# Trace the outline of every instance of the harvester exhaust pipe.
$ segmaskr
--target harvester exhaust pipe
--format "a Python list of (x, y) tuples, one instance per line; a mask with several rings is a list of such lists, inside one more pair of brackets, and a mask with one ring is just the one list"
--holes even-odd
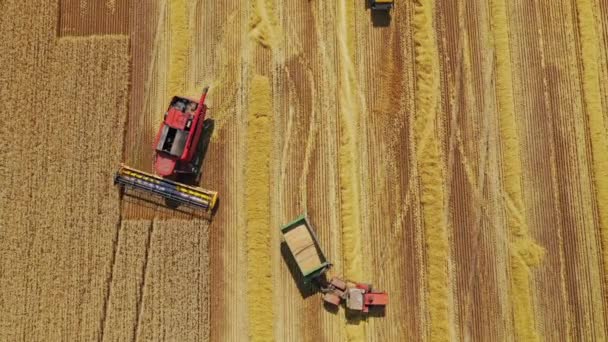
[(209, 88), (209, 86), (205, 86), (203, 89), (201, 97), (198, 104), (195, 116), (196, 116), (200, 115), (200, 111), (201, 112), (204, 105), (205, 101)]

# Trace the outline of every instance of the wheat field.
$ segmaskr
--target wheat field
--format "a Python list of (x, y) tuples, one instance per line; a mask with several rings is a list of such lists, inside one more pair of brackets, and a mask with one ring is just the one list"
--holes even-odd
[[(0, 341), (160, 340), (177, 341), (575, 341), (608, 339), (608, 3), (601, 0), (479, 0), (459, 2), (428, 0), (397, 1), (389, 16), (371, 12), (366, 1), (240, 1), (168, 0), (149, 2), (118, 0), (19, 1), (1, 1), (0, 88), (1, 107), (0, 144)], [(171, 95), (198, 96), (204, 85), (210, 85), (208, 116), (214, 120), (213, 134), (204, 162), (200, 186), (219, 191), (219, 207), (212, 219), (165, 207), (162, 202), (142, 195), (120, 196), (111, 179), (120, 162), (152, 172), (152, 143)], [(318, 294), (304, 293), (280, 243), (279, 227), (306, 211), (335, 275), (371, 283), (390, 294), (386, 316), (347, 321), (343, 308), (336, 312), (325, 309)]]

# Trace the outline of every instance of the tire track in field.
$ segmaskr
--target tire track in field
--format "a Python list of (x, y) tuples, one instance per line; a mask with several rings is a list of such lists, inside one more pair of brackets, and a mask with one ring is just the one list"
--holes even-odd
[(535, 326), (533, 303), (530, 291), (530, 267), (538, 265), (543, 253), (541, 248), (533, 242), (530, 238), (524, 211), (521, 178), (521, 161), (517, 122), (514, 107), (512, 73), (509, 40), (509, 27), (505, 0), (492, 0), (490, 7), (491, 19), (494, 39), (496, 70), (496, 91), (498, 103), (500, 140), (502, 157), (501, 162), (504, 193), (504, 203), (507, 215), (507, 227), (509, 234), (509, 274), (510, 288), (509, 295), (512, 302), (515, 336), (516, 339), (535, 340), (539, 338)]
[(369, 9), (357, 6), (355, 26), (357, 47), (356, 59), (358, 67), (359, 93), (364, 95), (360, 130), (361, 134), (362, 166), (365, 176), (362, 180), (362, 203), (372, 203), (363, 214), (362, 225), (363, 253), (370, 256), (364, 264), (366, 277), (360, 280), (372, 283), (375, 288), (387, 291), (390, 297), (390, 304), (386, 310), (386, 316), (368, 318), (366, 326), (366, 337), (368, 341), (383, 341), (402, 340), (408, 336), (420, 336), (419, 318), (418, 281), (420, 277), (421, 262), (416, 253), (420, 248), (411, 241), (413, 210), (411, 198), (412, 183), (407, 122), (410, 113), (414, 112), (414, 73), (409, 67), (413, 60), (409, 6), (397, 6), (391, 11), (390, 18), (385, 14), (374, 13)]
[(608, 127), (602, 105), (600, 87), (600, 68), (598, 64), (599, 58), (599, 38), (596, 30), (595, 13), (591, 0), (580, 0), (576, 2), (578, 28), (581, 49), (582, 77), (582, 85), (584, 104), (584, 109), (587, 116), (591, 147), (593, 178), (600, 236), (602, 241), (603, 274), (604, 292), (608, 291), (606, 284), (608, 277), (608, 133)]
[[(271, 197), (271, 229), (278, 229), (284, 224), (291, 221), (298, 214), (293, 212), (301, 208), (293, 208), (288, 204), (293, 202), (294, 196), (291, 185), (288, 181), (287, 172), (289, 161), (288, 151), (291, 145), (292, 123), (294, 114), (292, 105), (293, 98), (292, 81), (289, 76), (288, 67), (282, 55), (283, 50), (278, 49), (278, 60), (273, 60), (275, 70), (282, 70), (273, 77), (273, 89), (280, 94), (274, 105), (276, 111), (285, 114), (274, 117), (273, 138), (273, 162), (271, 171), (273, 179)], [(301, 335), (303, 333), (299, 323), (303, 320), (301, 316), (303, 311), (302, 304), (294, 299), (299, 297), (297, 293), (297, 285), (291, 276), (289, 266), (282, 250), (283, 246), (276, 246), (272, 254), (272, 265), (276, 270), (273, 277), (273, 299), (277, 316), (282, 318), (276, 322), (273, 338), (278, 341), (291, 339), (292, 334)], [(285, 25), (283, 18), (283, 11), (278, 11), (278, 21), (281, 25)], [(277, 39), (277, 45), (286, 45), (282, 39)]]
[[(520, 38), (519, 43), (513, 46), (513, 64), (519, 66), (514, 71), (513, 78), (519, 86), (515, 88), (515, 108), (522, 116), (522, 145), (526, 147), (522, 150), (523, 182), (525, 191), (525, 200), (529, 221), (534, 228), (531, 232), (533, 237), (549, 251), (544, 262), (533, 273), (535, 278), (533, 293), (536, 321), (536, 329), (540, 335), (550, 340), (568, 337), (572, 327), (568, 306), (566, 276), (567, 267), (564, 251), (564, 225), (572, 223), (561, 214), (560, 184), (558, 178), (562, 167), (557, 162), (560, 151), (556, 151), (558, 141), (555, 135), (554, 108), (551, 102), (551, 92), (559, 81), (548, 72), (548, 63), (553, 63), (551, 52), (556, 46), (547, 49), (547, 45), (560, 44), (558, 37), (547, 39), (547, 32), (560, 32), (562, 27), (551, 20), (546, 31), (543, 27), (543, 9), (539, 7), (539, 1), (514, 6), (513, 22), (525, 22), (527, 25), (513, 25), (512, 33)], [(577, 241), (572, 237), (567, 237), (567, 241)], [(557, 10), (562, 6), (550, 5)], [(548, 132), (541, 136), (539, 132)]]
[[(211, 316), (211, 341), (229, 341), (247, 340), (249, 333), (248, 300), (243, 300), (247, 295), (246, 214), (245, 198), (243, 191), (245, 187), (246, 134), (248, 88), (242, 85), (250, 78), (247, 60), (249, 55), (248, 32), (248, 6), (240, 2), (225, 1), (201, 9), (204, 13), (204, 24), (197, 27), (196, 37), (206, 37), (202, 42), (203, 48), (195, 52), (195, 69), (202, 73), (199, 77), (212, 79), (216, 92), (211, 99), (210, 118), (218, 117), (218, 124), (214, 132), (215, 140), (211, 142), (209, 153), (205, 161), (203, 181), (219, 190), (220, 196), (220, 204), (211, 226), (212, 270), (211, 279), (213, 284), (224, 284), (218, 295), (212, 297), (212, 307), (220, 309), (218, 313)], [(213, 36), (220, 40), (216, 46), (213, 42)], [(215, 51), (212, 57), (210, 51)]]
[[(322, 144), (326, 130), (319, 130), (319, 120), (325, 121), (325, 117), (319, 117), (319, 108), (327, 96), (320, 75), (314, 72), (315, 63), (319, 57), (318, 45), (324, 42), (315, 39), (315, 17), (317, 10), (314, 3), (297, 2), (288, 4), (278, 11), (280, 27), (285, 34), (273, 45), (274, 82), (276, 106), (277, 117), (275, 147), (281, 157), (277, 160), (275, 172), (278, 176), (273, 200), (276, 214), (276, 227), (290, 221), (297, 215), (306, 211), (314, 225), (322, 248), (329, 260), (333, 261), (335, 240), (327, 238), (333, 233), (335, 226), (329, 223), (332, 211), (332, 189), (326, 185), (331, 174), (325, 161), (328, 145)], [(282, 317), (275, 332), (276, 340), (292, 340), (298, 338), (304, 341), (333, 340), (336, 335), (335, 328), (341, 326), (343, 319), (326, 311), (317, 294), (299, 293), (301, 278), (290, 273), (295, 271), (288, 255), (277, 247), (278, 252), (275, 262), (278, 268), (276, 283), (277, 314)]]
[(209, 293), (210, 282), (207, 276), (209, 268), (209, 222), (204, 220), (178, 220), (174, 219), (162, 220), (154, 219), (148, 250), (148, 260), (145, 265), (145, 282), (142, 293), (141, 305), (142, 311), (139, 321), (136, 339), (141, 340), (157, 339), (187, 341), (209, 341), (209, 315), (211, 308), (209, 301)]
[(448, 272), (449, 262), (448, 231), (447, 213), (445, 205), (443, 134), (442, 121), (437, 111), (439, 96), (438, 51), (435, 38), (434, 20), (435, 6), (434, 1), (421, 1), (415, 4), (413, 21), (415, 29), (414, 33), (416, 60), (416, 109), (414, 121), (417, 166), (419, 174), (420, 200), (422, 213), (426, 271), (426, 296), (428, 320), (426, 333), (429, 340), (442, 341), (451, 339), (450, 324), (452, 320), (450, 316), (450, 281)]
[(490, 196), (488, 171), (490, 167), (489, 144), (491, 112), (484, 108), (494, 95), (491, 88), (483, 86), (486, 70), (481, 59), (486, 52), (483, 35), (485, 31), (483, 24), (488, 18), (485, 7), (481, 4), (472, 3), (458, 4), (456, 8), (441, 2), (438, 10), (440, 34), (448, 39), (441, 39), (440, 53), (442, 57), (443, 93), (446, 98), (442, 101), (445, 112), (450, 113), (450, 119), (446, 123), (449, 139), (446, 146), (448, 153), (448, 166), (447, 185), (449, 192), (452, 251), (454, 258), (451, 274), (454, 297), (454, 332), (461, 340), (504, 340), (504, 327), (499, 323), (503, 321), (502, 298), (498, 295), (501, 290), (494, 260), (501, 258), (496, 247), (496, 235), (491, 220), (492, 202), (486, 197)]
[[(319, 156), (316, 168), (312, 168), (317, 186), (309, 191), (322, 199), (316, 199), (316, 212), (320, 213), (317, 225), (320, 232), (320, 240), (328, 259), (335, 262), (332, 273), (336, 275), (344, 275), (342, 232), (340, 231), (341, 214), (340, 210), (335, 210), (340, 206), (339, 145), (339, 104), (336, 91), (329, 91), (329, 89), (338, 89), (339, 76), (338, 67), (335, 63), (339, 49), (336, 44), (337, 28), (335, 20), (338, 3), (334, 2), (311, 2), (313, 13), (311, 17), (313, 28), (309, 44), (315, 44), (316, 56), (310, 58), (314, 63), (310, 63), (315, 77), (316, 92), (319, 96), (317, 100), (320, 126), (316, 148)], [(313, 300), (313, 305), (321, 312), (320, 327), (324, 330), (323, 337), (329, 341), (346, 341), (346, 329), (342, 310), (334, 314), (324, 309), (319, 301)], [(321, 196), (315, 189), (326, 189)]]
[[(536, 237), (549, 251), (546, 261), (535, 272), (535, 297), (538, 331), (548, 339), (603, 339), (605, 328), (601, 288), (601, 279), (597, 271), (601, 266), (600, 242), (593, 216), (592, 190), (589, 184), (590, 176), (586, 160), (588, 153), (584, 133), (586, 129), (583, 120), (581, 99), (573, 94), (580, 93), (576, 62), (579, 49), (575, 43), (571, 2), (565, 1), (552, 5), (547, 5), (541, 2), (531, 3), (522, 8), (514, 7), (520, 22), (528, 22), (528, 32), (515, 34), (525, 37), (538, 37), (538, 43), (524, 40), (521, 46), (529, 45), (536, 48), (515, 48), (515, 60), (523, 60), (519, 64), (527, 66), (515, 75), (521, 85), (516, 103), (520, 111), (529, 118), (523, 122), (528, 126), (524, 142), (524, 174), (525, 188), (530, 190), (526, 201)], [(529, 99), (529, 94), (543, 94), (543, 103), (535, 105), (534, 98)], [(540, 180), (553, 181), (550, 186)], [(549, 132), (544, 137), (538, 132)]]
[[(339, 78), (339, 95), (340, 125), (339, 138), (340, 142), (339, 155), (340, 193), (344, 274), (347, 279), (359, 280), (363, 277), (361, 231), (361, 210), (360, 203), (361, 197), (360, 160), (358, 155), (360, 143), (357, 138), (360, 116), (363, 104), (359, 102), (356, 74), (353, 62), (355, 43), (353, 39), (354, 27), (351, 19), (354, 15), (354, 4), (345, 0), (340, 0), (337, 5), (338, 44)], [(350, 322), (346, 329), (348, 341), (365, 341), (365, 329), (362, 322)]]

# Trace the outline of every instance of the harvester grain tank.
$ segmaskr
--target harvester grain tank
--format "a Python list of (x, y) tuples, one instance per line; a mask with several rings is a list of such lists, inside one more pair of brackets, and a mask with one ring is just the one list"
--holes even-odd
[(122, 164), (114, 178), (114, 183), (122, 187), (133, 188), (149, 192), (163, 197), (171, 203), (184, 204), (210, 211), (214, 208), (217, 200), (217, 192), (186, 184), (181, 180), (194, 178), (196, 184), (199, 182), (202, 160), (203, 139), (201, 139), (205, 127), (204, 122), (207, 109), (205, 103), (208, 87), (205, 87), (199, 101), (183, 97), (175, 96), (172, 99), (157, 133), (153, 147), (154, 151), (154, 158), (153, 162), (155, 174), (147, 173)]

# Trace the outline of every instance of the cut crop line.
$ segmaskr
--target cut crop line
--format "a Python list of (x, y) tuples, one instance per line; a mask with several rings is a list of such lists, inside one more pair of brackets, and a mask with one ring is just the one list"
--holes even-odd
[[(110, 273), (106, 281), (106, 288), (105, 295), (103, 301), (103, 312), (101, 317), (100, 326), (101, 329), (100, 334), (100, 341), (104, 341), (104, 335), (106, 328), (107, 324), (107, 316), (109, 308), (109, 302), (112, 290), (113, 280), (114, 274), (119, 241), (122, 224), (122, 215), (120, 214), (116, 226), (116, 231), (112, 245), (112, 253), (110, 269)], [(119, 210), (122, 211), (121, 207), (119, 205)]]
[[(284, 134), (285, 138), (282, 145), (281, 153), (282, 157), (280, 161), (280, 180), (281, 184), (284, 184), (285, 179), (289, 148), (290, 145), (293, 127), (293, 118), (294, 114), (292, 109), (293, 107), (289, 103), (287, 113), (287, 126)], [(283, 66), (283, 70), (287, 76), (288, 82), (288, 88), (289, 98), (291, 101), (292, 89), (296, 87), (292, 79), (288, 68), (284, 67)]]
[[(465, 150), (461, 127), (457, 124), (457, 116), (462, 110), (460, 101), (454, 101), (452, 105), (451, 117), (452, 127), (454, 133), (450, 138), (450, 156), (452, 156), (452, 144), (456, 145), (462, 159), (461, 162), (464, 168), (466, 179), (471, 187), (472, 194), (474, 198), (474, 203), (480, 204), (474, 207), (474, 217), (472, 218), (474, 230), (470, 248), (477, 251), (478, 246), (482, 244), (483, 232), (480, 228), (482, 219), (487, 210), (485, 201), (483, 201), (483, 192), (485, 176), (484, 168), (485, 166), (485, 156), (480, 156), (478, 160), (479, 170), (479, 180), (475, 181), (475, 176)], [(463, 90), (465, 94), (465, 101), (473, 101), (471, 107), (477, 109), (478, 104), (472, 88), (472, 81), (471, 60), (468, 29), (465, 25), (464, 20), (459, 20), (459, 28), (462, 34), (458, 35), (460, 50), (459, 48), (456, 60), (462, 60), (463, 62), (456, 70), (455, 81), (456, 79), (455, 93), (460, 95)], [(473, 281), (479, 277), (478, 272), (480, 265), (479, 253), (474, 253), (472, 262), (473, 266), (471, 271), (467, 280), (467, 288), (470, 289), (473, 285)], [(470, 308), (473, 294), (472, 291), (466, 291), (463, 306), (464, 312), (471, 312)], [(483, 146), (487, 146), (488, 134), (487, 130), (483, 130), (482, 138), (480, 146), (483, 152)], [(464, 18), (464, 5), (458, 5), (459, 18)], [(466, 322), (467, 317), (457, 317), (457, 322)], [(451, 139), (455, 137), (456, 143)], [(447, 169), (452, 170), (451, 165)]]
[(416, 157), (418, 166), (423, 227), (426, 252), (426, 302), (428, 306), (429, 323), (427, 333), (430, 341), (450, 341), (450, 282), (448, 270), (449, 252), (445, 198), (443, 144), (440, 140), (443, 132), (435, 123), (443, 121), (438, 118), (437, 103), (439, 97), (438, 56), (438, 47), (435, 39), (433, 15), (435, 8), (434, 1), (420, 0), (415, 4), (413, 21), (414, 29), (416, 71), (416, 108), (414, 121), (416, 148)]
[(188, 8), (185, 0), (170, 0), (169, 5), (169, 18), (170, 40), (169, 46), (170, 50), (169, 63), (168, 92), (167, 97), (169, 97), (183, 93), (185, 89), (186, 72), (188, 64), (189, 48), (191, 40), (191, 35), (187, 16)]
[(491, 18), (495, 49), (496, 77), (496, 91), (498, 102), (499, 127), (501, 146), (503, 183), (507, 208), (507, 225), (510, 237), (509, 252), (510, 299), (512, 303), (515, 335), (516, 340), (536, 341), (539, 337), (535, 329), (535, 321), (532, 297), (530, 286), (530, 267), (538, 264), (543, 253), (542, 248), (535, 244), (529, 236), (527, 222), (523, 216), (524, 208), (521, 179), (522, 176), (520, 150), (514, 106), (511, 64), (510, 58), (509, 29), (506, 5), (504, 0), (491, 0)]
[(303, 167), (300, 179), (300, 187), (299, 192), (301, 193), (303, 206), (306, 206), (307, 202), (306, 180), (309, 172), (312, 150), (316, 142), (317, 126), (317, 111), (315, 103), (316, 95), (316, 89), (314, 85), (314, 77), (311, 71), (307, 69), (307, 74), (311, 91), (311, 109), (310, 120), (303, 164)]
[(275, 11), (273, 3), (273, 0), (252, 0), (251, 3), (252, 8), (250, 22), (249, 26), (251, 35), (259, 44), (265, 48), (272, 48), (276, 43), (276, 37), (280, 35), (277, 31), (277, 25), (275, 17)]
[(161, 30), (164, 30), (166, 13), (168, 4), (167, 5), (167, 0), (164, 0), (160, 6), (161, 10), (159, 16), (157, 25), (154, 37), (151, 58), (150, 66), (148, 70), (148, 75), (144, 85), (144, 113), (147, 113), (149, 109), (150, 91), (150, 84), (156, 67), (157, 61), (157, 57)]
[(598, 62), (599, 58), (598, 47), (600, 43), (596, 30), (592, 3), (588, 0), (577, 0), (576, 4), (578, 12), (577, 19), (581, 38), (583, 73), (583, 90), (584, 106), (589, 122), (588, 126), (591, 139), (592, 160), (597, 206), (599, 217), (599, 227), (602, 243), (602, 251), (604, 283), (608, 283), (608, 137), (605, 132), (607, 128), (602, 109)]
[[(556, 153), (555, 122), (553, 116), (549, 115), (548, 120), (550, 141), (551, 179), (553, 188), (552, 194), (557, 224), (556, 234), (559, 248), (559, 252), (560, 286), (562, 300), (564, 304), (563, 312), (566, 328), (566, 332), (565, 341), (571, 341), (572, 331), (572, 323), (571, 310), (568, 299), (568, 295), (566, 279), (566, 262), (564, 252), (565, 247), (564, 244), (563, 232), (564, 226), (562, 219), (563, 215), (561, 208), (563, 204), (559, 192), (560, 187), (557, 168), (558, 168)], [(539, 50), (541, 54), (541, 66), (543, 73), (542, 82), (543, 80), (543, 93), (545, 108), (552, 109), (552, 107), (549, 90), (549, 82), (547, 76), (547, 68), (545, 51), (546, 47), (545, 42), (545, 33), (542, 25), (538, 25), (539, 35)], [(537, 23), (542, 23), (541, 6), (539, 0), (534, 0), (535, 4), (535, 15)]]
[(136, 303), (136, 318), (132, 337), (134, 342), (137, 341), (140, 333), (141, 322), (143, 315), (143, 310), (144, 294), (148, 271), (148, 266), (152, 237), (154, 230), (154, 220), (152, 220), (149, 225), (145, 248), (144, 261), (142, 269), (142, 277), (139, 286), (139, 297)]
[(271, 249), (270, 220), (270, 161), (272, 149), (271, 133), (272, 129), (272, 117), (271, 88), (269, 78), (255, 74), (251, 82), (247, 126), (247, 158), (245, 171), (246, 177), (247, 254), (247, 292), (249, 315), (249, 336), (252, 341), (273, 341), (274, 326), (273, 283)]

